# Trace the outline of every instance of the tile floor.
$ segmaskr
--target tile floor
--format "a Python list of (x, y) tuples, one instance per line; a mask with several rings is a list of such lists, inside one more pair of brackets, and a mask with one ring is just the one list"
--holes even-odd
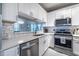
[(50, 48), (48, 48), (48, 49), (43, 56), (68, 56), (68, 55), (60, 53)]

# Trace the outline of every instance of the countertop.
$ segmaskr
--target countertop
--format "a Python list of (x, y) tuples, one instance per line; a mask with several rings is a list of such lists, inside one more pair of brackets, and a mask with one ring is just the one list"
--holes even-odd
[(24, 35), (22, 36), (18, 36), (8, 40), (2, 40), (2, 50), (0, 51), (3, 51), (13, 47), (18, 46), (18, 45), (23, 43), (26, 42), (36, 39), (42, 37), (46, 35), (55, 34), (53, 33), (44, 33), (44, 35), (38, 36), (32, 36), (34, 35), (28, 36)]
[(79, 35), (73, 35), (73, 37), (79, 37)]
[(53, 35), (55, 33), (43, 33), (46, 35)]

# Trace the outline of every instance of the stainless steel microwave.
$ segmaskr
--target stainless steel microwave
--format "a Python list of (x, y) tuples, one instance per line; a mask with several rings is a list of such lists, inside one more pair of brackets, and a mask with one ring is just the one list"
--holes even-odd
[(55, 26), (67, 25), (71, 25), (72, 24), (71, 19), (72, 18), (65, 18), (63, 19), (56, 19), (55, 22)]

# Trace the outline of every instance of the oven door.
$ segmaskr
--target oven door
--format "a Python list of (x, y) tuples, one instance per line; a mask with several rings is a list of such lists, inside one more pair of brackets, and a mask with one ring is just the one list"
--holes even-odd
[(54, 42), (55, 40), (55, 45), (56, 45), (68, 48), (72, 48), (72, 40), (71, 40), (67, 38), (68, 39), (64, 38), (58, 37), (60, 38), (56, 37), (53, 39), (55, 39)]

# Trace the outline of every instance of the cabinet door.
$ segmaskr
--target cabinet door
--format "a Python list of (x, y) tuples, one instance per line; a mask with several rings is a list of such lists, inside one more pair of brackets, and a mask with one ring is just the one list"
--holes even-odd
[(54, 26), (55, 18), (55, 12), (50, 12), (49, 14), (48, 12), (48, 16), (47, 19), (48, 17), (47, 22), (47, 26)]
[(72, 9), (72, 25), (79, 25), (79, 5), (74, 7)]
[(71, 18), (71, 11), (72, 11), (70, 6), (70, 8), (68, 7), (66, 8), (61, 8), (63, 9), (56, 10), (56, 19), (64, 18), (69, 17)]
[(79, 55), (79, 41), (73, 40), (73, 52), (74, 54)]
[(50, 35), (49, 40), (50, 38), (50, 42), (49, 45), (50, 47), (54, 48), (54, 35), (52, 35), (54, 34)]
[(39, 7), (39, 19), (45, 22), (47, 22), (47, 13), (40, 5)]
[(25, 14), (30, 15), (31, 7), (30, 3), (19, 3), (19, 12), (21, 12)]
[(49, 46), (50, 40), (49, 34), (48, 36), (47, 34), (45, 37), (44, 44), (45, 42), (44, 47), (45, 47), (44, 50), (45, 52)]
[(41, 12), (42, 8), (43, 7), (39, 6), (39, 11), (38, 9), (39, 13), (39, 20), (42, 20), (42, 10)]
[(30, 15), (35, 18), (38, 19), (39, 11), (39, 4), (35, 3), (30, 3), (31, 7)]
[(6, 56), (19, 56), (19, 46), (18, 46), (11, 48), (7, 50), (3, 51), (3, 55)]
[(65, 10), (61, 9), (60, 10), (56, 10), (56, 19), (60, 19), (66, 17), (64, 16)]
[(39, 19), (41, 20), (45, 19), (43, 17), (43, 9), (40, 5), (39, 8)]
[(43, 18), (43, 21), (47, 23), (47, 13), (43, 8), (43, 16), (42, 14)]
[(3, 21), (8, 21), (15, 22), (16, 20), (17, 15), (18, 13), (17, 4), (15, 3), (5, 3), (3, 4), (2, 5), (2, 15)]
[(72, 15), (72, 12), (71, 14), (72, 10), (71, 8), (66, 8), (64, 11), (64, 17), (67, 18), (65, 17), (70, 17), (71, 19)]
[(43, 55), (44, 51), (44, 44), (45, 40), (44, 42), (44, 37), (40, 37), (42, 38), (39, 38), (39, 54), (40, 56)]

